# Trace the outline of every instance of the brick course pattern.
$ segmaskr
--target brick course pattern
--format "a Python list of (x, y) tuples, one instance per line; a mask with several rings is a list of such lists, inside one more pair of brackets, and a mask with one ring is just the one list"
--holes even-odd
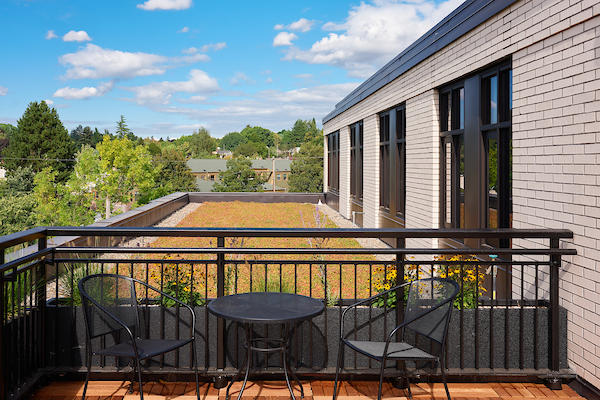
[[(571, 245), (579, 254), (565, 261), (561, 273), (561, 303), (568, 311), (568, 366), (596, 387), (600, 387), (600, 0), (523, 0), (515, 3), (422, 62), (372, 95), (326, 123), (324, 133), (329, 133), (362, 119), (364, 123), (364, 227), (378, 227), (379, 180), (378, 113), (403, 102), (407, 104), (407, 227), (436, 228), (439, 223), (439, 121), (436, 88), (473, 71), (508, 57), (513, 57), (513, 224), (515, 228), (565, 228), (573, 230), (575, 237)], [(540, 295), (544, 296), (545, 275), (541, 272), (542, 288)]]

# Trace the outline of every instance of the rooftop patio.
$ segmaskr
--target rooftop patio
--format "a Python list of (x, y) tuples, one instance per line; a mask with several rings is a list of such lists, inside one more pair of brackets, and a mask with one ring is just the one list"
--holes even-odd
[[(330, 397), (331, 379), (335, 370), (340, 316), (345, 306), (384, 290), (387, 285), (441, 274), (455, 280), (461, 287), (450, 323), (446, 360), (450, 382), (496, 381), (529, 382), (521, 384), (450, 384), (455, 397), (503, 397), (572, 396), (571, 390), (549, 391), (540, 381), (556, 389), (574, 375), (567, 367), (564, 345), (566, 341), (566, 315), (558, 303), (560, 259), (575, 252), (560, 247), (560, 241), (571, 237), (573, 233), (563, 230), (349, 229), (312, 226), (305, 228), (209, 228), (177, 227), (168, 228), (112, 226), (71, 228), (59, 227), (38, 228), (1, 238), (0, 243), (4, 255), (16, 246), (33, 245), (33, 253), (2, 264), (0, 291), (2, 323), (1, 348), (2, 389), (7, 398), (19, 398), (39, 389), (39, 383), (65, 379), (83, 379), (87, 357), (83, 316), (75, 283), (85, 275), (106, 271), (134, 277), (164, 290), (170, 286), (174, 294), (197, 311), (196, 332), (201, 376), (216, 385), (204, 386), (204, 396), (221, 396), (218, 390), (237, 370), (244, 354), (239, 327), (209, 314), (206, 304), (212, 299), (231, 294), (258, 291), (276, 291), (298, 293), (322, 300), (326, 306), (324, 314), (300, 325), (290, 343), (294, 366), (302, 379), (319, 379), (308, 387), (308, 397)], [(183, 383), (162, 385), (163, 380), (190, 381), (191, 357), (187, 347), (146, 363), (143, 378), (152, 394), (187, 391)], [(191, 327), (178, 306), (161, 307), (163, 300), (141, 292), (138, 301), (144, 309), (148, 338), (176, 338), (190, 333)], [(347, 324), (355, 338), (376, 340), (402, 321), (401, 308), (386, 302), (367, 304), (353, 312)], [(101, 382), (108, 379), (127, 379), (130, 369), (118, 358), (93, 356), (92, 363), (93, 395), (102, 398), (125, 395), (124, 381)], [(343, 378), (361, 381), (343, 388), (341, 398), (370, 396), (375, 384), (360, 383), (378, 375), (377, 365), (362, 355), (347, 353)], [(83, 382), (54, 382), (39, 391), (35, 398), (76, 399)], [(263, 356), (253, 361), (258, 370), (255, 379), (278, 379), (282, 370), (279, 356)], [(416, 397), (432, 398), (428, 378), (439, 382), (439, 370), (420, 367), (413, 382), (422, 382), (412, 390)], [(479, 244), (485, 239), (504, 240), (528, 239), (532, 246), (499, 249)], [(279, 397), (287, 395), (257, 384), (243, 396)], [(163, 216), (168, 204), (142, 210), (140, 216), (151, 222), (154, 212)], [(396, 246), (364, 247), (355, 240), (391, 240)], [(153, 244), (127, 248), (130, 238), (159, 237)], [(403, 397), (403, 392), (387, 386), (387, 398)], [(121, 221), (135, 225), (139, 218), (129, 215)], [(434, 386), (433, 397), (438, 396), (438, 386)], [(270, 338), (268, 329), (259, 333)], [(58, 245), (48, 247), (49, 238)]]

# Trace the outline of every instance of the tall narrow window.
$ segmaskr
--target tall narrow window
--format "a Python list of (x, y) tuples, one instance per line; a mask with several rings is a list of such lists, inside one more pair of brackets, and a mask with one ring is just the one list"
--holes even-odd
[(327, 134), (328, 152), (328, 191), (337, 193), (339, 190), (339, 131), (337, 131), (328, 135)]
[(350, 140), (351, 166), (350, 189), (351, 195), (354, 201), (362, 202), (363, 194), (363, 123), (360, 121), (350, 126)]
[[(510, 65), (504, 64), (487, 71), (482, 74), (481, 100), (482, 130), (486, 154), (486, 166), (485, 175), (487, 192), (485, 196), (486, 212), (486, 228), (508, 228), (512, 227), (512, 91), (512, 72)], [(491, 245), (503, 247), (508, 247), (508, 243), (493, 242), (487, 241)]]
[(390, 113), (387, 112), (379, 116), (380, 122), (380, 206), (388, 210), (390, 206), (390, 172), (389, 168), (390, 154)]
[(405, 214), (405, 193), (406, 135), (406, 108), (403, 104), (392, 109), (379, 114), (380, 128), (380, 206), (382, 209), (382, 215), (389, 220), (395, 220), (395, 223), (402, 225)]
[(465, 93), (462, 81), (450, 86), (440, 89), (440, 128), (442, 140), (441, 153), (441, 183), (440, 202), (441, 206), (440, 225), (446, 228), (463, 228), (465, 224), (465, 209), (464, 205), (465, 191), (464, 146), (465, 102)]
[(396, 152), (396, 164), (395, 168), (396, 178), (396, 193), (395, 212), (397, 216), (404, 217), (405, 211), (405, 203), (406, 185), (405, 181), (406, 173), (405, 169), (406, 165), (406, 110), (404, 105), (396, 109), (396, 144), (395, 148)]

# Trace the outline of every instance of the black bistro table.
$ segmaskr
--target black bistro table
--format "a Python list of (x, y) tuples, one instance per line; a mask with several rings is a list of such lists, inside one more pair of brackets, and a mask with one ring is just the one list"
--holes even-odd
[[(289, 372), (297, 382), (300, 388), (302, 399), (304, 394), (302, 385), (288, 361), (287, 357), (291, 328), (300, 322), (310, 319), (324, 312), (324, 305), (322, 301), (305, 296), (294, 294), (274, 292), (253, 292), (220, 297), (210, 302), (208, 306), (209, 311), (219, 317), (240, 323), (245, 326), (246, 337), (247, 357), (243, 383), (238, 396), (240, 400), (247, 382), (253, 352), (281, 352), (285, 379), (292, 398), (295, 399), (288, 373)], [(251, 324), (282, 325), (281, 338), (253, 338)], [(242, 375), (242, 368), (229, 384), (226, 393), (226, 399), (229, 400), (229, 391), (236, 378)]]

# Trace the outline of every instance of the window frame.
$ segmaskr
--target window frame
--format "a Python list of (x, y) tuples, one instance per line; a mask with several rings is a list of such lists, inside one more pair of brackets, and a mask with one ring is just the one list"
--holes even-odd
[(379, 120), (379, 135), (380, 175), (379, 202), (380, 211), (384, 217), (399, 220), (403, 223), (405, 218), (406, 206), (406, 103), (401, 103), (383, 111), (378, 114)]
[(328, 191), (336, 194), (340, 193), (339, 192), (339, 130), (327, 135), (328, 145)]
[(350, 159), (351, 163), (350, 168), (350, 195), (352, 200), (358, 203), (362, 204), (363, 198), (363, 186), (364, 139), (364, 133), (363, 122), (362, 120), (350, 125), (349, 133), (350, 137)]

